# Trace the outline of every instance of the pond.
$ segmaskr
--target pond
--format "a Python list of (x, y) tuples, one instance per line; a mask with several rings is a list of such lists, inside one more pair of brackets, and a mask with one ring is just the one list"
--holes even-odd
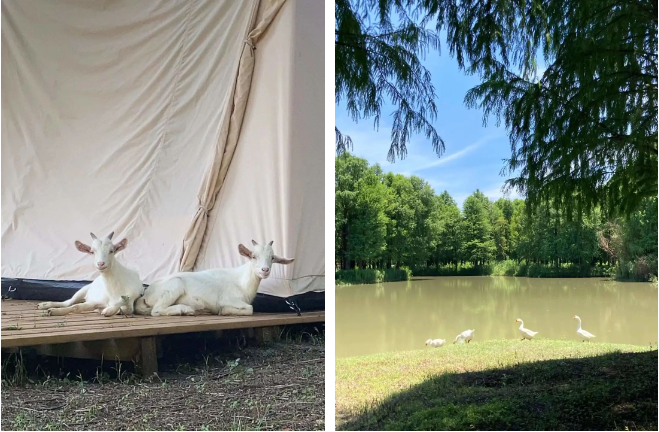
[(658, 321), (657, 284), (651, 283), (619, 282), (596, 278), (582, 279), (551, 279), (486, 276), (482, 277), (415, 277), (412, 281), (336, 287), (336, 357), (345, 357), (424, 348), (426, 339), (442, 338), (451, 343), (456, 335), (466, 329), (476, 329), (474, 341), (507, 338), (519, 338), (517, 318), (523, 319), (525, 327), (538, 332), (537, 338), (579, 340), (576, 331), (578, 324), (572, 317), (579, 314), (584, 329), (597, 336), (591, 343), (602, 342), (658, 346)]

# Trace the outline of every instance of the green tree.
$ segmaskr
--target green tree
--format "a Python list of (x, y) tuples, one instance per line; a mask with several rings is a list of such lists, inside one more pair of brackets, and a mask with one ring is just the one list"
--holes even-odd
[(657, 197), (646, 199), (640, 209), (626, 219), (620, 218), (610, 221), (602, 227), (599, 233), (600, 246), (611, 262), (618, 262), (617, 272), (619, 277), (624, 279), (647, 280), (656, 279), (658, 274), (657, 267)]
[(457, 265), (460, 260), (460, 254), (462, 242), (461, 233), (461, 228), (462, 216), (455, 200), (449, 194), (446, 190), (436, 197), (436, 213), (438, 229), (434, 258), (436, 263), (443, 264), (452, 264)]
[[(603, 2), (599, 0), (568, 0), (561, 2), (523, 1), (437, 0), (425, 2), (428, 12), (436, 14), (438, 27), (447, 30), (449, 48), (468, 73), (478, 74), (483, 82), (468, 92), (465, 99), (467, 106), (483, 108), (485, 122), (491, 114), (505, 122), (511, 140), (512, 154), (508, 162), (509, 174), (515, 174), (506, 184), (526, 194), (528, 208), (533, 209), (541, 202), (556, 201), (568, 210), (589, 211), (602, 204), (609, 213), (630, 213), (639, 206), (643, 198), (657, 196), (657, 71), (658, 67), (657, 38), (657, 1), (645, 0)], [(545, 61), (546, 69), (538, 74), (539, 56)]]
[(437, 239), (440, 228), (438, 222), (434, 216), (436, 212), (436, 204), (434, 191), (426, 181), (416, 176), (411, 176), (409, 180), (412, 187), (412, 191), (414, 199), (411, 202), (413, 206), (415, 222), (411, 237), (411, 249), (406, 265), (425, 264), (428, 262), (437, 243)]
[(463, 244), (463, 256), (466, 261), (470, 261), (475, 265), (482, 264), (493, 259), (496, 252), (496, 246), (492, 237), (492, 226), (489, 211), (489, 200), (478, 190), (464, 201), (463, 208), (462, 234)]
[(513, 210), (510, 223), (510, 257), (519, 261), (520, 261), (527, 256), (528, 240), (528, 234), (526, 230), (529, 223), (528, 212), (526, 211), (524, 201), (520, 199), (516, 199), (512, 203)]
[(385, 213), (387, 202), (387, 192), (385, 186), (380, 182), (378, 177), (373, 170), (369, 170), (361, 181), (357, 192), (351, 227), (347, 240), (347, 248), (350, 260), (358, 263), (360, 267), (364, 268), (381, 259), (386, 246), (386, 232), (388, 219)]
[(347, 268), (348, 263), (347, 244), (349, 234), (353, 224), (351, 224), (355, 209), (356, 198), (360, 180), (364, 177), (368, 169), (368, 162), (364, 160), (346, 153), (335, 159), (335, 245), (336, 257), (341, 268)]
[(409, 179), (404, 176), (399, 174), (387, 173), (384, 177), (383, 182), (391, 192), (391, 196), (390, 204), (387, 208), (387, 215), (389, 222), (387, 229), (387, 248), (386, 257), (389, 266), (394, 266), (398, 267), (410, 262), (410, 259), (413, 254), (413, 234), (415, 230), (417, 221), (415, 217), (415, 209), (417, 205), (412, 184)]

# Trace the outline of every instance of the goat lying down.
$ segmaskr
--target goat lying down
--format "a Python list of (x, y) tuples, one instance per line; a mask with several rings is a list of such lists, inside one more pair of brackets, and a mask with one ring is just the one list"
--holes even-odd
[(49, 315), (56, 316), (97, 310), (101, 310), (101, 314), (105, 316), (111, 316), (120, 312), (124, 314), (133, 314), (134, 304), (144, 291), (142, 282), (137, 272), (124, 266), (115, 259), (115, 254), (126, 248), (127, 242), (126, 238), (114, 245), (111, 240), (115, 232), (113, 232), (101, 241), (91, 232), (92, 242), (90, 246), (79, 241), (75, 242), (77, 249), (81, 252), (93, 255), (95, 267), (100, 271), (100, 275), (91, 283), (78, 290), (71, 299), (63, 302), (42, 302), (37, 305), (37, 309), (47, 310)]
[(240, 243), (238, 248), (241, 255), (250, 259), (246, 264), (235, 268), (215, 269), (196, 272), (178, 272), (155, 282), (147, 288), (144, 295), (136, 302), (135, 309), (138, 314), (157, 316), (164, 315), (194, 315), (205, 310), (217, 315), (252, 315), (253, 309), (251, 304), (255, 297), (261, 280), (269, 278), (272, 263), (285, 264), (293, 263), (293, 259), (281, 258), (273, 254), (272, 242), (263, 247), (252, 240), (254, 247), (253, 252)]

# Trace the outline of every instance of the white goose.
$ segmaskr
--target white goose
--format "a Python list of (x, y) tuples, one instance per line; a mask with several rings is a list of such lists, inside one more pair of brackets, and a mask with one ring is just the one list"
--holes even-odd
[(445, 340), (441, 339), (428, 339), (426, 342), (426, 346), (430, 345), (433, 347), (441, 347), (445, 344)]
[(476, 329), (471, 329), (473, 330), (466, 330), (456, 336), (453, 342), (453, 344), (460, 340), (465, 340), (468, 344), (473, 337), (475, 330)]
[(588, 340), (592, 338), (597, 337), (596, 336), (585, 330), (583, 330), (581, 326), (582, 326), (581, 319), (580, 317), (575, 315), (573, 318), (578, 320), (579, 324), (577, 331), (578, 335), (582, 338), (582, 341)]
[(528, 329), (524, 328), (524, 325), (523, 320), (519, 318), (515, 320), (515, 322), (519, 322), (521, 323), (519, 329), (519, 331), (522, 336), (522, 340), (526, 339), (531, 340), (539, 333)]

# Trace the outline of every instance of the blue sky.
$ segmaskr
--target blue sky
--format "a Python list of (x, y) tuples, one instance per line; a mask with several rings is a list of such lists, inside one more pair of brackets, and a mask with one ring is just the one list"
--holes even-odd
[[(481, 109), (467, 109), (463, 101), (467, 91), (479, 83), (477, 76), (465, 76), (458, 68), (457, 62), (447, 54), (446, 44), (442, 44), (442, 56), (437, 52), (430, 52), (423, 63), (431, 73), (437, 96), (438, 115), (433, 125), (445, 142), (445, 153), (438, 159), (430, 144), (423, 135), (413, 135), (405, 159), (390, 163), (386, 159), (390, 143), (391, 107), (384, 107), (378, 131), (374, 130), (372, 119), (365, 119), (356, 124), (348, 115), (343, 106), (337, 104), (335, 117), (336, 125), (342, 133), (350, 135), (354, 143), (351, 153), (368, 160), (371, 164), (379, 163), (385, 171), (418, 176), (426, 180), (438, 194), (445, 190), (455, 199), (461, 209), (463, 201), (478, 188), (493, 201), (505, 195), (501, 189), (506, 178), (500, 175), (505, 159), (510, 157), (510, 145), (503, 125), (497, 127), (494, 117), (490, 119), (487, 126), (483, 126)], [(509, 199), (520, 197), (513, 191), (508, 194)]]

